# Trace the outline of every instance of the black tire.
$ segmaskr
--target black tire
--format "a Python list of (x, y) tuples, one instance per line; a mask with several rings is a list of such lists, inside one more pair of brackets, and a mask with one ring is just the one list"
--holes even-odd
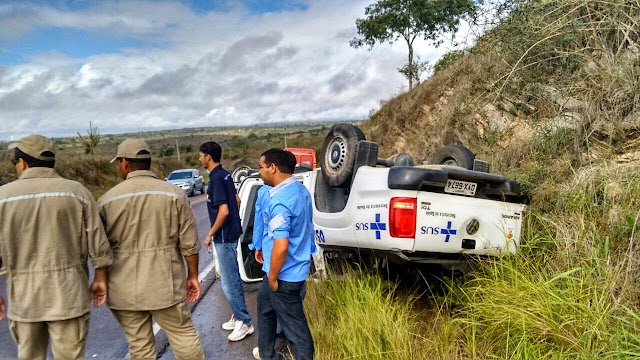
[(348, 187), (351, 181), (355, 164), (357, 145), (360, 140), (365, 140), (364, 133), (358, 128), (349, 124), (337, 124), (330, 129), (323, 143), (321, 154), (321, 166), (323, 178), (327, 184), (333, 187)]
[(475, 155), (468, 148), (458, 145), (448, 145), (436, 151), (431, 160), (431, 164), (448, 165), (461, 167), (472, 171)]

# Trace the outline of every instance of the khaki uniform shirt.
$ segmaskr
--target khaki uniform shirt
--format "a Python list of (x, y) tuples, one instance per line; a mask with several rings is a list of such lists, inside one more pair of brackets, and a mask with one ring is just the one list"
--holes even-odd
[(201, 247), (197, 234), (193, 211), (183, 190), (164, 181), (158, 180), (151, 171), (134, 171), (128, 174), (127, 179), (107, 192), (97, 203), (114, 256), (114, 263), (109, 269), (109, 295), (106, 300), (111, 309), (135, 311), (164, 309), (186, 300), (186, 276), (183, 256), (197, 255)]
[(90, 294), (88, 280), (87, 253), (90, 257), (94, 269), (111, 265), (113, 257), (102, 226), (96, 205), (90, 192), (78, 182), (65, 179), (49, 168), (29, 168), (15, 181), (0, 187), (0, 251), (7, 270), (8, 316), (15, 321), (33, 322), (65, 320), (81, 316), (89, 312)]

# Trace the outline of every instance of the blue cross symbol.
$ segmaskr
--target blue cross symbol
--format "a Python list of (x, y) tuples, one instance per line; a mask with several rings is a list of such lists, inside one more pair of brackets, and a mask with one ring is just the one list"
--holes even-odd
[(380, 231), (382, 231), (386, 230), (386, 223), (381, 223), (380, 217), (381, 215), (376, 213), (375, 218), (375, 222), (370, 223), (370, 228), (371, 230), (375, 230), (376, 235), (376, 239), (379, 240), (381, 239), (381, 235)]
[(441, 233), (442, 235), (446, 235), (445, 242), (448, 242), (450, 238), (451, 235), (456, 235), (457, 232), (458, 231), (451, 228), (453, 222), (449, 221), (447, 223), (447, 228), (445, 229), (441, 229)]

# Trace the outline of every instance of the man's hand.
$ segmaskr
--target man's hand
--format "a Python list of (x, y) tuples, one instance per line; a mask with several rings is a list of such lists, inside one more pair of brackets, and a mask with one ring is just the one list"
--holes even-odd
[(107, 289), (107, 285), (105, 279), (95, 279), (92, 284), (90, 289), (91, 293), (91, 297), (93, 300), (93, 306), (98, 307), (102, 306), (106, 302)]
[(4, 320), (6, 317), (6, 308), (4, 300), (1, 296), (0, 299), (0, 320)]
[(256, 249), (255, 252), (255, 259), (258, 263), (263, 264), (264, 262), (263, 255), (263, 251), (260, 249)]
[(200, 284), (197, 277), (188, 277), (187, 280), (186, 288), (187, 292), (187, 300), (190, 302), (194, 302), (199, 298), (200, 292)]
[(277, 292), (278, 290), (278, 284), (277, 277), (275, 280), (269, 279), (268, 281), (269, 285), (272, 290), (272, 291)]
[(107, 271), (105, 266), (101, 268), (95, 269), (94, 280), (90, 288), (90, 294), (93, 301), (93, 306), (96, 307), (102, 306), (106, 301), (107, 291)]
[(212, 240), (212, 236), (207, 235), (207, 236), (204, 241), (204, 244), (207, 249), (210, 250)]

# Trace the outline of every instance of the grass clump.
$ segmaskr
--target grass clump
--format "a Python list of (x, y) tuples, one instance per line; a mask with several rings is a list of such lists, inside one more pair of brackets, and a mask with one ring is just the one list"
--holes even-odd
[(415, 299), (411, 296), (394, 295), (395, 286), (374, 275), (368, 275), (357, 271), (347, 272), (341, 279), (332, 278), (320, 283), (308, 282), (308, 290), (305, 302), (305, 307), (314, 338), (317, 359), (415, 359), (423, 357), (423, 340), (418, 334), (421, 321), (412, 309)]
[(472, 358), (498, 357), (503, 358), (590, 358), (606, 354), (613, 348), (612, 343), (616, 338), (610, 330), (615, 329), (617, 320), (613, 316), (615, 310), (610, 301), (611, 285), (611, 274), (599, 273), (599, 269), (587, 266), (553, 274), (544, 267), (533, 263), (532, 259), (512, 259), (485, 264), (481, 274), (458, 289), (463, 298), (459, 300), (465, 304), (454, 321), (460, 322), (467, 355)]

